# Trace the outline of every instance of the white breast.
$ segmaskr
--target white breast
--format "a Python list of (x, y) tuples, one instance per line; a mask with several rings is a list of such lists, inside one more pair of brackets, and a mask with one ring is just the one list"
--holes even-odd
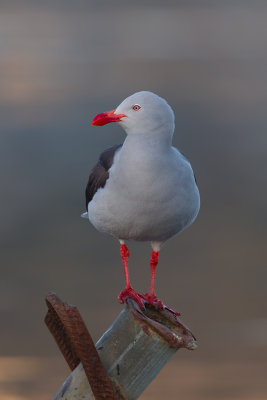
[(173, 147), (147, 141), (147, 137), (142, 138), (133, 136), (127, 137), (121, 150), (117, 152), (113, 165), (110, 170), (110, 176), (104, 188), (98, 190), (88, 208), (89, 219), (98, 230), (108, 233), (120, 239), (129, 239), (141, 241), (163, 241), (180, 232), (192, 223), (198, 214), (200, 203), (199, 194), (190, 163)]

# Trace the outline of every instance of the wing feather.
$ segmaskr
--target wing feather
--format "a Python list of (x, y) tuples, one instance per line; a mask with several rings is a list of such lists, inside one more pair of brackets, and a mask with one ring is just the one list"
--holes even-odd
[(98, 189), (104, 187), (106, 182), (109, 177), (109, 170), (112, 166), (115, 154), (118, 149), (121, 148), (122, 144), (116, 145), (106, 150), (101, 154), (97, 163), (93, 168), (89, 176), (88, 184), (87, 184), (85, 192), (86, 202), (86, 209), (88, 212), (88, 204), (93, 198)]

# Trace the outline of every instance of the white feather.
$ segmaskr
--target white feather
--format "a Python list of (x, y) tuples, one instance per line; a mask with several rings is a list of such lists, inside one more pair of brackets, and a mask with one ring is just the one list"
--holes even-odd
[(81, 218), (89, 219), (87, 218), (89, 218), (88, 213), (89, 212), (85, 212), (81, 214)]
[[(166, 101), (150, 92), (141, 92), (126, 99), (117, 109), (116, 113), (123, 113), (127, 115), (120, 123), (128, 134), (122, 148), (116, 153), (113, 164), (109, 172), (109, 177), (104, 188), (99, 189), (89, 204), (88, 211), (90, 221), (99, 230), (110, 234), (122, 240), (131, 239), (141, 241), (163, 242), (183, 230), (191, 224), (197, 216), (200, 205), (199, 193), (190, 163), (178, 150), (171, 146), (171, 141), (174, 129), (174, 119), (172, 110)], [(142, 106), (142, 115), (135, 111), (129, 112), (130, 106), (136, 102)], [(145, 101), (142, 104), (142, 93)]]

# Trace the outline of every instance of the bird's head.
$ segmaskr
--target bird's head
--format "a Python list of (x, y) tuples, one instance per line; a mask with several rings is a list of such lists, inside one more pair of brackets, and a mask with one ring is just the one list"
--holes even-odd
[(166, 135), (172, 135), (174, 130), (174, 114), (172, 109), (164, 99), (153, 93), (148, 91), (140, 91), (126, 98), (116, 109), (96, 115), (91, 124), (101, 126), (111, 122), (117, 122), (123, 127), (127, 134), (152, 134), (158, 132), (162, 132)]

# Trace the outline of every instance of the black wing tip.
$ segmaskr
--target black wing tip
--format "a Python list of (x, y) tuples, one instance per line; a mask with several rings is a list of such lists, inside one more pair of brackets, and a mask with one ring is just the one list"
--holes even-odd
[(91, 171), (86, 188), (85, 192), (86, 202), (86, 209), (88, 212), (88, 204), (93, 198), (98, 189), (104, 187), (107, 180), (109, 176), (109, 170), (113, 164), (114, 156), (117, 150), (122, 147), (122, 143), (118, 145), (115, 145), (105, 150), (101, 153), (98, 161)]

